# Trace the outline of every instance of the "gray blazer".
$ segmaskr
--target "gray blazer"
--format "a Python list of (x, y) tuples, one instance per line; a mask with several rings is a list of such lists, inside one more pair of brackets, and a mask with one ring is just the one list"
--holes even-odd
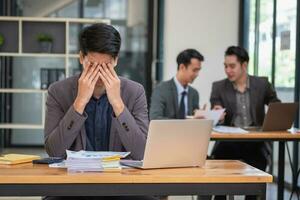
[[(276, 93), (272, 86), (268, 81), (269, 80), (265, 77), (249, 76), (250, 92), (250, 112), (253, 122), (253, 126), (262, 126), (265, 114), (265, 106), (272, 102), (276, 102), (280, 101), (277, 97)], [(212, 108), (215, 105), (220, 105), (226, 109), (226, 113), (224, 123), (224, 125), (233, 126), (233, 122), (236, 112), (236, 96), (234, 88), (232, 83), (228, 79), (224, 79), (213, 83), (211, 95), (210, 100)], [(254, 151), (254, 148), (260, 148), (262, 154), (266, 159), (270, 161), (271, 149), (269, 142), (233, 142), (217, 141), (212, 151), (212, 155), (215, 155), (215, 152), (220, 151), (226, 152), (226, 147), (225, 143), (229, 144), (232, 146), (240, 145), (238, 143), (242, 144), (246, 148), (252, 148)], [(245, 156), (249, 157), (253, 156), (251, 151), (246, 151)], [(234, 158), (235, 155), (230, 155)]]
[[(178, 117), (178, 96), (177, 89), (175, 83), (173, 79), (171, 79), (171, 80), (160, 83), (154, 90), (151, 97), (150, 116), (150, 120), (157, 119), (177, 119)], [(198, 93), (193, 87), (189, 86), (188, 95), (188, 115), (193, 115), (193, 111), (196, 109), (199, 109), (199, 95)]]
[[(264, 106), (272, 102), (278, 102), (280, 101), (277, 97), (276, 93), (272, 86), (268, 81), (269, 80), (265, 77), (249, 76), (250, 90), (250, 113), (255, 126), (262, 126), (265, 114), (265, 110)], [(224, 125), (232, 126), (234, 117), (236, 112), (236, 97), (234, 88), (232, 83), (228, 79), (224, 79), (213, 83), (211, 95), (210, 100), (212, 108), (215, 105), (220, 105), (226, 109), (226, 113), (225, 118)]]
[[(77, 151), (86, 149), (86, 140), (85, 121), (88, 116), (84, 113), (82, 116), (74, 110), (73, 104), (77, 94), (78, 82), (79, 76), (77, 75), (55, 83), (50, 86), (48, 90), (48, 95), (46, 105), (46, 115), (44, 131), (45, 141), (45, 147), (49, 156), (66, 156), (64, 152), (68, 149)], [(120, 77), (121, 83), (121, 97), (126, 107), (119, 117), (113, 116), (111, 125), (109, 146), (109, 150), (114, 151), (127, 151), (131, 152), (131, 158), (141, 160), (143, 157), (147, 135), (149, 122), (148, 115), (146, 96), (142, 85), (124, 78)]]

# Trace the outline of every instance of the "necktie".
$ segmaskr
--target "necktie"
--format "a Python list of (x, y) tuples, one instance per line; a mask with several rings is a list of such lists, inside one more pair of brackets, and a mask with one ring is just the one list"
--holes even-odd
[(185, 112), (185, 106), (184, 99), (187, 93), (188, 92), (184, 91), (181, 93), (181, 98), (179, 106), (178, 119), (185, 119), (186, 116), (185, 115), (186, 110)]

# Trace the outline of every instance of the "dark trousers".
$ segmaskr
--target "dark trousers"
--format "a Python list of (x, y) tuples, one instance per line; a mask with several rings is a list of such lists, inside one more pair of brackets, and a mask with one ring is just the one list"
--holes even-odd
[[(267, 164), (267, 160), (266, 156), (264, 152), (266, 152), (265, 147), (265, 143), (263, 142), (218, 142), (220, 143), (216, 143), (216, 145), (213, 150), (212, 154), (212, 158), (217, 159), (221, 159), (240, 160), (252, 166), (261, 170), (265, 171)], [(227, 196), (215, 196), (214, 200), (225, 200)], [(254, 196), (248, 195), (247, 197), (246, 195), (246, 200), (253, 200), (257, 198)]]

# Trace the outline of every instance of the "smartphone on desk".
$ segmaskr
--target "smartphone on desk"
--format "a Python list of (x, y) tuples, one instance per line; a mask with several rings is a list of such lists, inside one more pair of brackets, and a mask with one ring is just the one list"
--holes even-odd
[(48, 158), (44, 158), (33, 160), (32, 163), (35, 164), (48, 164), (59, 163), (63, 161), (64, 159), (65, 158), (57, 157), (46, 157)]

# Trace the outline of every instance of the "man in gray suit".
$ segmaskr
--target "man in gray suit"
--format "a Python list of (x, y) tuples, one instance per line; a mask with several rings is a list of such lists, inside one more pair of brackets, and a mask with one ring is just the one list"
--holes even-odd
[[(222, 124), (228, 126), (234, 126), (244, 128), (251, 126), (262, 126), (265, 114), (265, 106), (272, 102), (276, 102), (280, 101), (277, 97), (276, 93), (272, 86), (268, 81), (267, 78), (248, 75), (247, 70), (249, 59), (247, 51), (241, 47), (231, 46), (226, 50), (224, 63), (225, 67), (226, 79), (219, 81), (213, 83), (210, 101), (213, 109), (226, 109), (226, 115), (221, 121)], [(260, 142), (227, 142), (224, 141), (216, 143), (211, 156), (216, 159), (236, 159), (241, 160), (261, 170), (265, 170), (267, 165), (267, 161), (270, 155), (270, 151), (268, 143)], [(255, 197), (247, 196), (246, 199), (255, 199)], [(225, 197), (217, 197), (214, 199), (225, 199)]]
[(193, 115), (196, 110), (199, 109), (199, 95), (196, 89), (195, 89), (188, 84), (192, 83), (196, 79), (201, 68), (204, 58), (197, 50), (193, 49), (186, 49), (180, 53), (177, 57), (177, 75), (170, 80), (160, 83), (154, 90), (151, 98), (150, 115), (150, 119), (184, 119), (188, 115)]
[[(67, 149), (73, 150), (108, 151), (127, 151), (131, 152), (131, 158), (139, 160), (143, 158), (149, 123), (145, 93), (142, 85), (124, 78), (118, 77), (114, 69), (117, 63), (121, 42), (120, 36), (117, 30), (110, 25), (102, 24), (94, 24), (85, 28), (80, 35), (80, 62), (83, 66), (83, 72), (78, 76), (74, 76), (62, 81), (52, 84), (48, 91), (46, 118), (45, 125), (45, 146), (47, 153), (51, 156), (57, 156), (64, 157)], [(68, 199), (104, 199), (104, 197), (71, 197)], [(150, 197), (126, 197), (129, 199), (153, 199)], [(48, 199), (66, 199), (63, 197), (45, 197)], [(113, 199), (126, 199), (126, 198), (116, 197)]]
[[(177, 74), (170, 80), (160, 83), (154, 90), (151, 97), (150, 116), (150, 120), (157, 119), (185, 119), (187, 115), (194, 115), (195, 111), (199, 109), (199, 95), (196, 89), (195, 89), (188, 84), (192, 83), (196, 79), (201, 69), (204, 58), (197, 50), (193, 49), (187, 49), (181, 52), (180, 52), (176, 59), (177, 63)], [(199, 196), (198, 199), (205, 200), (210, 198), (206, 196)], [(165, 197), (161, 197), (161, 199), (168, 199)]]

